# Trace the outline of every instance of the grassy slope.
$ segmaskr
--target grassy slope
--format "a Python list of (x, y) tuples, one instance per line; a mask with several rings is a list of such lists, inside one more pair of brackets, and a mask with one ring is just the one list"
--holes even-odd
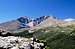
[[(62, 27), (64, 28), (60, 27), (47, 28), (35, 31), (38, 33), (38, 32), (42, 33), (42, 32), (44, 33), (36, 38), (43, 40), (46, 40), (47, 44), (47, 46), (51, 48), (52, 49), (75, 49), (75, 34), (74, 36), (75, 32), (75, 27), (73, 26), (70, 26), (66, 27)], [(35, 34), (35, 36), (36, 36), (36, 35)]]

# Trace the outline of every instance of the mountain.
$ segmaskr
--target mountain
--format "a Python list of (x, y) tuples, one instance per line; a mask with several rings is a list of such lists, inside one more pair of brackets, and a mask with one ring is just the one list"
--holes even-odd
[[(29, 37), (27, 38), (31, 37), (35, 37), (40, 40), (42, 40), (46, 42), (46, 46), (50, 48), (47, 49), (75, 49), (75, 43), (74, 45), (75, 41), (75, 21), (72, 19), (70, 19), (60, 20), (55, 17), (51, 16), (42, 16), (33, 20), (25, 16), (18, 18), (16, 20), (8, 21), (10, 22), (1, 23), (0, 26), (0, 31), (1, 33), (1, 29), (6, 30), (8, 30), (6, 31), (2, 31), (1, 35), (3, 36), (10, 35), (17, 36), (21, 37), (19, 36), (24, 37)], [(12, 35), (11, 33), (13, 32), (8, 33), (10, 32), (6, 32), (8, 31), (15, 31), (15, 35), (14, 32)], [(29, 30), (24, 30), (26, 29), (31, 29)], [(34, 31), (31, 33), (29, 32)], [(66, 20), (68, 21), (65, 21)]]
[[(28, 29), (33, 29), (31, 30), (36, 29), (38, 29), (46, 27), (50, 27), (55, 26), (53, 27), (58, 26), (62, 27), (70, 25), (75, 25), (75, 21), (71, 21), (75, 19), (70, 19), (60, 20), (53, 16), (42, 16), (33, 20), (29, 18), (26, 16), (22, 16), (22, 17), (15, 19), (17, 20), (12, 20), (8, 22), (2, 23), (0, 25), (0, 29), (8, 30), (9, 31), (13, 31), (25, 28)], [(67, 22), (67, 20), (68, 20), (68, 21)]]

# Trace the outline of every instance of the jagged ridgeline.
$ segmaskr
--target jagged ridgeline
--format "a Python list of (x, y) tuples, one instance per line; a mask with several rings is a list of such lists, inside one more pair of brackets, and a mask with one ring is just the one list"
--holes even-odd
[(17, 19), (20, 23), (20, 28), (29, 28), (35, 26), (39, 24), (44, 20), (45, 20), (50, 16), (42, 16), (33, 20), (30, 20), (28, 17), (24, 16), (25, 17), (21, 17)]

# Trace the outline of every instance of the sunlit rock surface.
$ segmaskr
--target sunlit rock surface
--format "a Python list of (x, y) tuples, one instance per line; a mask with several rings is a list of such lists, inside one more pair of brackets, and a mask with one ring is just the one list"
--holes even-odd
[(28, 38), (16, 37), (13, 36), (3, 37), (0, 36), (0, 48), (4, 48), (13, 49), (34, 49), (32, 48), (37, 49), (43, 49), (41, 47), (45, 45), (43, 43), (39, 43), (34, 41), (33, 40), (32, 38)]

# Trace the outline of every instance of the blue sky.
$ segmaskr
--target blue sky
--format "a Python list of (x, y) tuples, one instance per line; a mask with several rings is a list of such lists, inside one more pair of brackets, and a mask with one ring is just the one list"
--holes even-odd
[(15, 19), (16, 19), (21, 16), (27, 16), (31, 18), (34, 18), (39, 17), (45, 15), (52, 15), (56, 16), (56, 17), (61, 19), (70, 18), (75, 18), (75, 0), (0, 0), (0, 23), (8, 21)]

